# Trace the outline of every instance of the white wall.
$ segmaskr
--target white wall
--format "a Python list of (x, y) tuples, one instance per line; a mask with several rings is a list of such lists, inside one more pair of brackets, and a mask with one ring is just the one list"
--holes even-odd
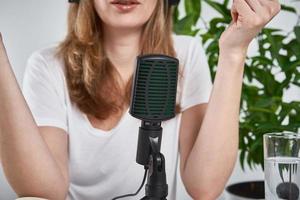
[[(64, 37), (66, 26), (66, 19), (67, 1), (57, 0), (46, 1), (34, 0), (28, 0), (24, 1), (16, 0), (0, 0), (0, 27), (12, 66), (20, 84), (22, 82), (23, 74), (27, 58), (33, 51), (59, 41)], [(240, 169), (239, 162), (237, 162), (234, 172), (228, 183), (232, 183), (245, 180), (252, 180), (263, 179), (263, 172), (259, 169), (252, 171), (248, 169), (244, 172)], [(289, 14), (282, 13), (274, 19), (271, 25), (283, 28), (289, 31), (294, 24), (295, 24), (296, 18)], [(5, 179), (5, 178), (0, 165), (0, 200), (13, 199), (15, 195)], [(300, 99), (300, 94), (299, 90), (292, 89), (287, 92), (286, 98), (287, 100)], [(203, 15), (206, 20), (217, 14), (206, 6), (203, 9)], [(181, 200), (188, 199), (185, 194), (185, 193), (181, 187), (179, 194)], [(249, 54), (255, 52), (255, 45), (252, 45), (249, 51)], [(300, 2), (298, 2), (298, 8), (300, 8)]]
[(67, 1), (57, 0), (46, 1), (32, 0), (21, 1), (17, 0), (0, 0), (0, 27), (7, 50), (18, 80), (20, 84), (23, 78), (23, 74), (27, 58), (34, 51), (40, 48), (47, 46), (52, 43), (59, 41), (63, 38), (66, 28), (66, 21)]

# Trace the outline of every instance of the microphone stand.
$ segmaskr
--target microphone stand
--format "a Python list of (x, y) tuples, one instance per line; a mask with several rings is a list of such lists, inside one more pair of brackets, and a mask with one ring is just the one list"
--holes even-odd
[(162, 135), (162, 131), (161, 122), (156, 122), (142, 121), (142, 125), (139, 129), (139, 134), (137, 155), (136, 159), (137, 163), (145, 166), (145, 168), (149, 168), (146, 187), (145, 192), (146, 196), (140, 200), (167, 200), (166, 198), (168, 194), (168, 187), (166, 179), (165, 164), (165, 160), (164, 156), (160, 151)]

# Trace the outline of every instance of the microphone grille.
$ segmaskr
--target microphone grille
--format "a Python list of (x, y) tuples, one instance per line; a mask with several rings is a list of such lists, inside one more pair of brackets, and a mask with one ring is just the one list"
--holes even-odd
[(151, 55), (139, 56), (137, 60), (137, 66), (135, 74), (133, 87), (132, 90), (132, 94), (130, 110), (130, 114), (135, 117), (142, 120), (157, 121), (162, 121), (173, 118), (175, 115), (176, 97), (178, 74), (178, 66), (179, 62), (178, 59), (164, 55), (156, 54)]

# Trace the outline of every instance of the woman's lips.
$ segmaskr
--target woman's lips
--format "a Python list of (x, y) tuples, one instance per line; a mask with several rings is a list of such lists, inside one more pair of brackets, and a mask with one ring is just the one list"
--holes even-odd
[(127, 12), (131, 11), (135, 8), (140, 4), (138, 1), (134, 0), (115, 0), (110, 3), (113, 4), (119, 11), (123, 12)]

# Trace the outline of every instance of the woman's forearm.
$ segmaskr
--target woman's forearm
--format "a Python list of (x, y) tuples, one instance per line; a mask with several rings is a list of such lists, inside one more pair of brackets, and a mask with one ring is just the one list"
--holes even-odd
[(227, 181), (233, 169), (236, 160), (238, 147), (238, 135), (239, 113), (244, 61), (246, 53), (230, 54), (227, 52), (220, 52), (218, 67), (212, 92), (205, 116), (203, 120), (201, 128), (192, 150), (188, 157), (183, 177), (184, 183), (191, 191), (189, 191), (195, 199), (216, 199), (218, 195), (222, 192)]
[(222, 34), (219, 41), (220, 53), (217, 72), (212, 93), (202, 125), (194, 145), (190, 154), (187, 159), (183, 177), (185, 183), (195, 196), (198, 199), (204, 200), (209, 199), (216, 199), (217, 193), (221, 193), (225, 184), (233, 169), (236, 158), (238, 148), (239, 118), (239, 110), (245, 58), (247, 49), (250, 43), (253, 39), (261, 30), (280, 10), (280, 4), (278, 0), (253, 0), (249, 1), (239, 0), (234, 0), (231, 10), (232, 21)]
[(50, 199), (65, 199), (64, 188), (65, 182), (58, 166), (51, 154), (41, 135), (22, 94), (15, 77), (6, 55), (5, 50), (0, 38), (0, 142), (1, 154), (0, 156), (5, 174), (10, 184), (18, 195), (23, 196), (33, 196), (42, 197)]

